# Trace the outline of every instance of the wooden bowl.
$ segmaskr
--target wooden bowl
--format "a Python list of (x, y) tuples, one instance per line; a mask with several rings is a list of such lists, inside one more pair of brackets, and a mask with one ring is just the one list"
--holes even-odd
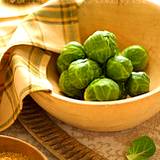
[(7, 136), (4, 136), (0, 135), (0, 153), (3, 152), (11, 152), (20, 153), (29, 157), (30, 158), (32, 158), (34, 160), (47, 160), (47, 158), (37, 149), (31, 145), (23, 141), (16, 138), (11, 137)]
[(49, 64), (47, 72), (48, 76), (48, 80), (52, 83), (53, 87), (52, 93), (39, 92), (31, 94), (35, 101), (53, 116), (65, 122), (74, 126), (88, 130), (97, 131), (117, 131), (131, 128), (145, 121), (157, 113), (160, 109), (160, 39), (160, 6), (147, 0), (142, 2), (141, 0), (134, 3), (130, 1), (121, 1), (121, 3), (106, 3), (98, 2), (95, 0), (88, 0), (87, 2), (82, 4), (79, 9), (79, 14), (80, 30), (82, 42), (86, 39), (87, 36), (97, 30), (108, 30), (113, 32), (117, 35), (120, 48), (123, 49), (129, 45), (136, 44), (142, 45), (149, 51), (149, 64), (146, 70), (150, 77), (151, 81), (150, 92), (133, 98), (109, 102), (90, 102), (72, 99), (61, 95), (58, 85), (58, 75), (55, 68), (56, 55), (55, 54)]
[(0, 19), (3, 21), (8, 18), (17, 19), (15, 18), (21, 19), (19, 18), (24, 18), (24, 16), (25, 16), (37, 9), (37, 8), (41, 5), (36, 3), (32, 4), (20, 5), (11, 4), (4, 1), (6, 0), (1, 0), (0, 3)]

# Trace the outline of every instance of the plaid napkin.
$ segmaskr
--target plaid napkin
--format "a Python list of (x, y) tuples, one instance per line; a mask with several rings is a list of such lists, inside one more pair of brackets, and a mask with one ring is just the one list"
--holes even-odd
[(46, 71), (47, 65), (52, 55), (56, 52), (58, 53), (61, 48), (66, 43), (73, 40), (79, 41), (79, 35), (78, 20), (77, 15), (78, 3), (73, 0), (51, 0), (46, 3), (40, 6), (37, 10), (30, 14), (22, 18), (21, 16), (15, 18), (13, 17), (0, 18), (0, 85), (0, 95), (1, 99), (0, 108), (0, 131), (4, 130), (10, 126), (16, 119), (21, 110), (22, 110), (23, 102), (22, 102), (25, 96), (32, 92), (39, 91), (50, 91), (52, 86), (46, 79)]

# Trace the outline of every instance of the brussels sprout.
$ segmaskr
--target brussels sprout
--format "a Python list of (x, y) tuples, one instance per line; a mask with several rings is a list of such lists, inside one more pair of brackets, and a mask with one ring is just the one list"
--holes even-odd
[(134, 70), (135, 71), (139, 71), (144, 70), (148, 63), (148, 61), (149, 57), (147, 52), (142, 46), (136, 45), (132, 45), (134, 46), (131, 46), (127, 48), (122, 51), (122, 55), (126, 57), (131, 60)]
[(121, 56), (117, 56), (110, 58), (107, 63), (106, 66), (106, 76), (107, 76), (116, 81), (124, 81), (128, 78), (129, 78), (130, 75), (133, 69), (132, 63), (131, 62), (128, 58)]
[(84, 99), (88, 101), (108, 101), (115, 100), (119, 99), (120, 94), (120, 90), (118, 84), (112, 80), (107, 78), (100, 78), (96, 79), (89, 84), (84, 93)]
[(132, 72), (132, 73), (129, 79), (128, 80), (126, 85), (128, 93), (131, 96), (135, 96), (140, 95), (144, 93), (149, 92), (149, 88), (150, 82), (149, 76), (144, 72)]
[(60, 75), (59, 82), (59, 86), (63, 93), (64, 92), (67, 96), (75, 98), (80, 98), (82, 93), (81, 90), (75, 88), (70, 82), (69, 75), (68, 76), (68, 71), (67, 70), (61, 73), (63, 74)]
[(98, 31), (93, 34), (84, 42), (84, 46), (86, 53), (88, 57), (89, 58), (96, 61), (100, 63), (104, 63), (105, 62), (112, 56), (113, 56), (118, 53), (118, 48), (116, 42), (116, 37), (113, 33), (106, 31)]
[(69, 77), (70, 81), (74, 87), (78, 89), (82, 89), (86, 87), (87, 87), (87, 86), (90, 82), (96, 78), (97, 78), (101, 75), (102, 71), (98, 64), (94, 61), (87, 59), (81, 59), (77, 60), (71, 63), (68, 69)]
[(59, 56), (57, 60), (57, 68), (59, 72), (60, 73), (61, 73), (65, 70), (67, 70), (71, 62), (72, 62), (78, 59), (82, 59), (86, 57), (85, 56), (84, 48), (80, 43), (76, 42), (73, 41), (73, 42), (68, 43), (62, 50), (60, 55)]
[(120, 95), (119, 99), (123, 99), (127, 98), (127, 92), (125, 84), (125, 82), (117, 82), (118, 86), (119, 84), (120, 91)]

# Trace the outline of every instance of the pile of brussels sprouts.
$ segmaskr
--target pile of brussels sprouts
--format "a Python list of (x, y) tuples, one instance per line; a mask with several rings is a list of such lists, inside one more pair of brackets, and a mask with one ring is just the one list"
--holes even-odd
[(114, 100), (123, 99), (127, 97), (127, 95), (131, 96), (131, 97), (143, 94), (149, 91), (150, 80), (148, 76), (144, 71), (148, 63), (148, 54), (146, 50), (141, 46), (137, 45), (130, 46), (121, 52), (119, 50), (117, 43), (116, 37), (113, 33), (106, 31), (97, 31), (87, 38), (83, 45), (77, 42), (70, 42), (62, 49), (61, 53), (57, 59), (57, 68), (60, 75), (59, 82), (59, 86), (61, 90), (66, 96), (78, 99), (83, 99), (89, 101), (110, 101)]

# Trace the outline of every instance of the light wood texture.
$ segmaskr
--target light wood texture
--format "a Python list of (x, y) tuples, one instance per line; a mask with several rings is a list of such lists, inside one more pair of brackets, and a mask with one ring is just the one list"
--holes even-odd
[(111, 102), (88, 102), (71, 99), (60, 94), (58, 86), (58, 75), (55, 68), (55, 62), (56, 54), (50, 62), (48, 69), (48, 78), (53, 86), (53, 90), (51, 94), (42, 92), (33, 93), (32, 96), (36, 102), (52, 115), (61, 120), (76, 127), (94, 131), (117, 131), (131, 128), (143, 122), (151, 117), (160, 110), (160, 40), (160, 6), (152, 3), (146, 0), (147, 1), (136, 0), (133, 4), (133, 1), (111, 1), (113, 2), (106, 1), (106, 3), (95, 0), (88, 0), (80, 6), (79, 10), (80, 30), (82, 42), (84, 41), (87, 36), (97, 30), (108, 30), (113, 32), (118, 36), (119, 45), (121, 49), (129, 45), (136, 44), (143, 45), (148, 50), (150, 58), (147, 70), (151, 80), (150, 92), (146, 94), (132, 98)]
[(3, 20), (4, 17), (6, 20), (7, 16), (9, 18), (13, 18), (13, 19), (17, 17), (20, 17), (20, 15), (23, 19), (23, 17), (37, 9), (40, 4), (36, 3), (24, 5), (18, 5), (6, 3), (5, 0), (0, 0), (0, 20), (4, 21)]
[(25, 142), (16, 138), (5, 136), (0, 135), (0, 152), (8, 152), (23, 153), (21, 154), (25, 155), (34, 160), (47, 160), (47, 158), (38, 150), (36, 148)]

